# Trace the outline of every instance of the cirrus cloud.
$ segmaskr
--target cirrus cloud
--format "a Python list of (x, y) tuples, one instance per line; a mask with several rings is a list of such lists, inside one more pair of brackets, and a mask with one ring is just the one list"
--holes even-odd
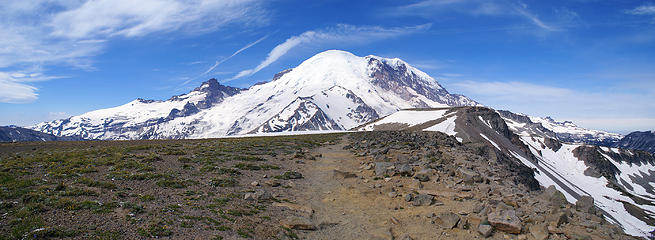
[(333, 27), (318, 30), (306, 31), (299, 35), (290, 37), (282, 43), (278, 45), (271, 50), (266, 58), (255, 67), (250, 69), (244, 70), (240, 72), (228, 81), (252, 75), (273, 63), (286, 54), (292, 49), (305, 44), (354, 44), (379, 40), (425, 31), (430, 28), (431, 24), (426, 24), (414, 26), (388, 28), (377, 26), (357, 26), (345, 24), (339, 24)]
[(0, 67), (0, 71), (3, 75), (0, 84), (0, 102), (15, 103), (31, 102), (38, 98), (37, 88), (28, 83), (34, 79), (18, 79), (10, 75), (14, 72), (28, 72), (32, 69), (38, 69), (39, 81), (59, 77), (47, 77), (43, 69), (53, 66), (66, 66), (88, 70), (93, 70), (93, 57), (101, 53), (110, 41), (117, 38), (134, 38), (158, 33), (181, 32), (189, 34), (195, 34), (214, 31), (232, 24), (248, 26), (254, 24), (266, 24), (266, 14), (262, 8), (263, 0), (141, 0), (137, 1), (125, 0), (8, 0), (0, 4)]

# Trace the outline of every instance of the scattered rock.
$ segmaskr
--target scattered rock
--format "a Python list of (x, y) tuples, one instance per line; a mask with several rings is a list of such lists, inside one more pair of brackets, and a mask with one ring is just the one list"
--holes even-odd
[(405, 201), (410, 202), (413, 200), (413, 194), (411, 193), (409, 193), (405, 195)]
[(549, 233), (548, 229), (547, 224), (543, 223), (539, 224), (533, 225), (530, 227), (530, 232), (533, 237), (537, 240), (544, 240), (548, 239)]
[(334, 171), (333, 169), (333, 174), (335, 178), (342, 179), (353, 178), (357, 177), (357, 175), (353, 173), (343, 171), (335, 169)]
[(290, 229), (305, 230), (316, 230), (316, 226), (314, 226), (308, 218), (301, 217), (295, 216), (288, 216), (280, 222), (282, 226)]
[(496, 229), (509, 233), (515, 234), (519, 234), (521, 231), (521, 223), (520, 219), (516, 215), (515, 210), (497, 210), (488, 214), (488, 220), (491, 226), (492, 226)]
[(364, 166), (364, 170), (370, 170), (374, 168), (375, 164), (371, 163), (369, 163)]
[(549, 221), (549, 226), (554, 227), (552, 228), (557, 228), (562, 224), (568, 222), (568, 217), (566, 213), (561, 211), (559, 211), (552, 214), (550, 214), (547, 218), (548, 223)]
[(412, 182), (409, 187), (414, 190), (422, 189), (423, 188), (423, 184), (421, 183), (422, 182), (416, 179), (413, 179)]
[(476, 203), (473, 207), (473, 208), (472, 212), (474, 213), (478, 213), (482, 212), (482, 211), (484, 208), (485, 207), (484, 204), (477, 202), (479, 203)]
[(382, 176), (386, 174), (390, 174), (388, 173), (391, 172), (393, 165), (392, 163), (388, 162), (376, 162), (375, 165), (375, 175), (378, 176)]
[(460, 216), (456, 214), (451, 212), (447, 212), (445, 213), (441, 213), (436, 216), (435, 221), (436, 223), (444, 229), (451, 229), (455, 227), (460, 220)]
[(394, 198), (398, 196), (397, 192), (393, 191), (391, 193), (390, 191), (387, 195), (392, 198)]
[(413, 170), (411, 166), (408, 165), (410, 164), (401, 164), (396, 167), (396, 170), (399, 175), (409, 177), (413, 175)]
[(259, 186), (260, 185), (259, 182), (255, 181), (253, 181), (253, 183), (252, 181), (250, 185), (253, 186)]
[(292, 203), (286, 202), (277, 202), (273, 203), (273, 206), (286, 208), (292, 210), (298, 211), (308, 215), (310, 216), (313, 214), (314, 210), (311, 208), (310, 207)]
[(273, 199), (273, 197), (271, 193), (266, 191), (262, 189), (258, 189), (253, 193), (247, 193), (244, 195), (244, 199), (250, 201), (264, 201)]
[(478, 227), (478, 233), (480, 233), (483, 237), (487, 237), (491, 236), (493, 232), (493, 228), (491, 225), (485, 224), (480, 224)]
[(264, 182), (264, 184), (268, 185), (266, 186), (277, 187), (281, 185), (281, 184), (279, 180), (275, 179), (271, 179)]
[(594, 205), (594, 199), (590, 196), (581, 196), (576, 202), (576, 210), (586, 213), (593, 214), (595, 214), (596, 210), (596, 209)]
[(426, 170), (422, 170), (418, 172), (414, 175), (414, 178), (422, 182), (426, 182), (430, 180), (430, 172)]
[(469, 170), (461, 168), (459, 168), (458, 171), (459, 174), (462, 178), (464, 183), (472, 184), (473, 183), (478, 182), (482, 182), (482, 179), (479, 174)]
[(563, 193), (556, 189), (554, 185), (550, 185), (544, 192), (545, 195), (547, 199), (551, 202), (551, 206), (554, 208), (561, 208), (565, 207), (568, 203)]
[(244, 200), (253, 201), (257, 200), (255, 193), (246, 193), (244, 196)]
[(415, 206), (427, 206), (431, 205), (434, 199), (434, 197), (430, 195), (424, 194), (418, 194), (417, 196), (413, 198), (412, 203)]

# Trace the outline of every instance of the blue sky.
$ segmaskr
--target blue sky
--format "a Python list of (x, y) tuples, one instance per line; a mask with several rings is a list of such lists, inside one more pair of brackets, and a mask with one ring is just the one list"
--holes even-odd
[(27, 125), (83, 113), (92, 110), (121, 105), (136, 98), (161, 99), (189, 91), (209, 78), (215, 78), (227, 85), (247, 87), (256, 82), (270, 80), (275, 73), (295, 66), (318, 52), (330, 49), (346, 50), (360, 56), (373, 55), (400, 58), (434, 77), (451, 92), (464, 94), (488, 106), (539, 116), (551, 116), (560, 120), (571, 120), (584, 127), (624, 133), (634, 130), (655, 129), (655, 1), (599, 0), (538, 1), (488, 0), (427, 0), (405, 1), (369, 0), (353, 1), (330, 0), (320, 1), (271, 0), (35, 0), (31, 1), (9, 0), (0, 5), (0, 125)]

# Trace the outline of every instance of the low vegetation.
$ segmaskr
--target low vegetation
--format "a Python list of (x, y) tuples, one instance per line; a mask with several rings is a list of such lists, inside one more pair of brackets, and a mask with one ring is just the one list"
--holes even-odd
[[(111, 142), (98, 141), (86, 142), (2, 143), (0, 149), (0, 239), (67, 238), (98, 239), (122, 239), (171, 237), (176, 238), (230, 239), (236, 237), (259, 239), (274, 239), (280, 231), (277, 209), (267, 207), (274, 201), (251, 201), (244, 199), (244, 194), (255, 191), (251, 182), (260, 179), (265, 175), (289, 181), (300, 178), (301, 174), (284, 167), (297, 160), (298, 155), (320, 145), (333, 143), (340, 135), (318, 135), (196, 140), (131, 141)], [(273, 189), (268, 185), (257, 187)], [(283, 187), (275, 191), (284, 191)]]

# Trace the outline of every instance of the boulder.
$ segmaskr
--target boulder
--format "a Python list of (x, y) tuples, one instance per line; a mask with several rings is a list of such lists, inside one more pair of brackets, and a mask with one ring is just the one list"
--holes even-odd
[(492, 226), (496, 229), (509, 233), (516, 234), (520, 234), (522, 226), (520, 219), (516, 215), (516, 211), (512, 209), (510, 210), (497, 210), (488, 214), (488, 220), (491, 226)]
[(550, 201), (552, 207), (558, 209), (556, 208), (561, 208), (565, 207), (568, 203), (566, 199), (565, 195), (555, 188), (554, 185), (550, 185), (544, 192), (546, 199)]
[(482, 179), (479, 174), (470, 170), (459, 168), (458, 171), (459, 176), (461, 177), (464, 183), (471, 184), (477, 182), (482, 182)]
[(399, 175), (409, 177), (413, 175), (414, 173), (414, 172), (411, 166), (408, 165), (410, 164), (400, 164), (396, 166), (396, 171)]
[(491, 236), (493, 232), (493, 228), (491, 225), (485, 224), (480, 224), (478, 227), (478, 233), (480, 233), (484, 238)]
[(549, 235), (547, 224), (543, 223), (539, 224), (533, 225), (530, 227), (530, 234), (537, 240), (544, 240), (548, 239)]
[(549, 215), (547, 218), (548, 224), (554, 228), (555, 228), (559, 227), (561, 224), (569, 222), (568, 221), (568, 214), (562, 211), (558, 211)]
[(594, 203), (594, 199), (590, 196), (581, 196), (576, 202), (576, 210), (586, 213), (593, 214), (595, 214), (596, 210)]
[(436, 223), (444, 229), (451, 229), (455, 227), (458, 223), (460, 220), (460, 216), (454, 213), (450, 212), (444, 212), (446, 213), (441, 213), (436, 216), (435, 221)]
[(386, 174), (393, 173), (392, 166), (393, 168), (393, 164), (389, 162), (376, 162), (375, 165), (375, 175), (378, 176), (382, 176)]
[(412, 203), (415, 206), (427, 206), (431, 205), (434, 199), (434, 197), (430, 195), (424, 194), (419, 194), (413, 198)]

